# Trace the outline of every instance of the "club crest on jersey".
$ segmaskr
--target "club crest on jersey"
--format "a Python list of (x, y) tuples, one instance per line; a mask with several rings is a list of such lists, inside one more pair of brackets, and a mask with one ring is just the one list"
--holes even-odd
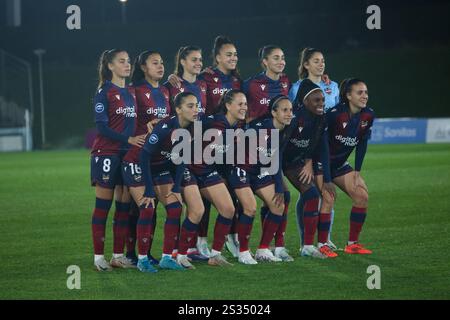
[(217, 83), (219, 79), (216, 77), (214, 78), (212, 79)]
[(182, 94), (185, 90), (184, 88), (179, 88), (179, 90)]
[(146, 93), (145, 96), (148, 98), (146, 99), (150, 99), (150, 93)]
[(108, 182), (110, 178), (109, 174), (104, 174), (103, 173), (102, 178), (104, 182)]
[(120, 95), (115, 95), (115, 97), (118, 98), (116, 99), (120, 101)]
[(330, 87), (326, 87), (325, 89), (325, 93), (327, 94), (331, 94), (332, 92), (331, 88)]
[(140, 175), (136, 175), (135, 174), (134, 179), (136, 182), (141, 182), (142, 178), (142, 176)]
[(343, 122), (342, 126), (343, 124), (343, 128), (346, 128), (347, 124), (347, 122)]
[(204, 92), (206, 92), (206, 87), (201, 87), (201, 91)]
[(149, 143), (151, 144), (155, 144), (157, 143), (159, 139), (157, 135), (156, 134), (152, 134), (149, 139)]
[(95, 110), (97, 113), (100, 113), (104, 111), (104, 105), (102, 103), (98, 103), (97, 105), (96, 103)]
[(281, 85), (283, 89), (286, 89), (288, 85), (286, 84), (288, 83), (282, 82)]
[(261, 84), (263, 85), (260, 85), (262, 91), (264, 91), (264, 90), (266, 86), (267, 85)]

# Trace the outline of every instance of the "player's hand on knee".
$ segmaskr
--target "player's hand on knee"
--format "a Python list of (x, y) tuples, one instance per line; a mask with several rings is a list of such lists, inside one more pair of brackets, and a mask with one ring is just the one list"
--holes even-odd
[(169, 198), (170, 196), (174, 196), (178, 202), (182, 205), (183, 203), (181, 193), (173, 192), (172, 191), (170, 192), (164, 197)]
[(275, 195), (274, 195), (272, 200), (277, 207), (280, 207), (284, 205), (284, 193), (275, 193)]
[(146, 209), (147, 208), (148, 208), (150, 204), (154, 209), (155, 205), (154, 202), (154, 198), (148, 197), (142, 197), (140, 201), (139, 200), (139, 204), (140, 206), (144, 205)]
[[(335, 199), (336, 201), (337, 195), (334, 183), (330, 182), (326, 183), (323, 183), (322, 190), (322, 195), (324, 199), (327, 195), (331, 197), (331, 199), (334, 203)], [(324, 193), (326, 193), (328, 194), (324, 196)]]

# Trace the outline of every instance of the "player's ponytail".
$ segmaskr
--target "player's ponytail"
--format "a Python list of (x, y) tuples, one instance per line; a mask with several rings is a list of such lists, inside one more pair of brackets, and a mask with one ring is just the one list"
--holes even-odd
[(121, 52), (125, 52), (125, 50), (117, 49), (113, 49), (109, 50), (105, 50), (101, 55), (99, 60), (98, 73), (99, 80), (98, 89), (100, 89), (104, 84), (107, 80), (112, 80), (112, 71), (108, 68), (108, 64), (112, 62), (116, 55)]
[(238, 93), (244, 94), (241, 90), (235, 89), (231, 89), (224, 93), (220, 99), (218, 104), (214, 113), (217, 113), (226, 114), (228, 110), (227, 111), (226, 105), (232, 103), (232, 102), (234, 99), (235, 95), (240, 94)]
[(308, 71), (305, 67), (304, 64), (308, 62), (315, 53), (323, 53), (317, 49), (313, 48), (305, 48), (300, 52), (299, 63), (299, 71), (298, 76), (299, 74), (299, 79), (304, 79), (308, 78)]
[(177, 54), (175, 58), (175, 67), (174, 74), (178, 76), (178, 77), (182, 77), (183, 73), (184, 73), (184, 69), (181, 63), (181, 60), (186, 60), (187, 57), (191, 52), (196, 51), (200, 51), (201, 53), (201, 48), (200, 48), (196, 46), (186, 46), (184, 47), (180, 47)]
[(274, 50), (279, 49), (281, 50), (281, 47), (274, 45), (267, 45), (259, 49), (258, 54), (261, 66), (265, 71), (267, 69), (264, 63), (263, 64), (263, 60), (267, 59), (268, 57)]
[(132, 69), (131, 80), (132, 84), (136, 84), (145, 79), (145, 75), (143, 70), (142, 70), (141, 66), (146, 65), (146, 64), (148, 57), (154, 54), (159, 54), (158, 52), (149, 50), (148, 50), (141, 52), (137, 58), (136, 58)]
[(357, 78), (347, 78), (342, 81), (339, 88), (339, 99), (340, 103), (344, 104), (348, 104), (348, 100), (347, 95), (351, 92), (353, 85), (355, 85), (359, 83), (366, 83), (362, 80)]

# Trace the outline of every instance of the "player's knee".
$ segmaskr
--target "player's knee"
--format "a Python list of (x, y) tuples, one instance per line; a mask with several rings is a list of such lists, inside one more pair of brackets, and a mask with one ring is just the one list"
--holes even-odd
[(229, 204), (226, 204), (221, 207), (220, 210), (221, 215), (222, 215), (227, 218), (231, 219), (234, 215), (235, 211), (235, 208), (231, 201)]
[(257, 208), (256, 203), (252, 204), (246, 203), (242, 205), (243, 207), (243, 212), (247, 215), (253, 217), (256, 215), (256, 210)]
[(204, 213), (205, 209), (202, 203), (199, 203), (199, 204), (192, 206), (188, 207), (188, 215), (191, 221), (195, 223), (199, 223)]
[(284, 204), (278, 206), (274, 204), (269, 204), (268, 207), (270, 211), (271, 212), (276, 215), (283, 215), (284, 211)]
[(359, 188), (358, 192), (355, 194), (353, 200), (355, 205), (356, 205), (359, 207), (367, 207), (369, 198), (368, 194), (364, 189), (360, 188)]

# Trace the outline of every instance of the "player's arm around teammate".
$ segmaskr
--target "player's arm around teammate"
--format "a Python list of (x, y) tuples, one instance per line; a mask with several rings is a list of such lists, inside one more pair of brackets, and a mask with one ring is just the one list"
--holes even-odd
[[(352, 207), (350, 215), (350, 228), (348, 242), (345, 248), (345, 252), (351, 254), (368, 254), (373, 253), (357, 242), (366, 217), (368, 202), (368, 189), (360, 173), (367, 148), (367, 144), (370, 137), (374, 116), (373, 110), (367, 106), (368, 92), (366, 84), (360, 79), (351, 78), (344, 81), (341, 86), (341, 103), (335, 107), (327, 114), (328, 134), (328, 140), (330, 147), (330, 179), (352, 199)], [(334, 197), (323, 191), (322, 205), (320, 210), (319, 233), (319, 246), (326, 244), (330, 219), (330, 212), (334, 202)], [(354, 170), (348, 163), (347, 159), (356, 146)], [(319, 188), (326, 177), (320, 174), (316, 178)]]
[[(142, 146), (145, 140), (143, 136), (134, 136), (136, 117), (134, 92), (126, 87), (125, 80), (130, 74), (130, 64), (127, 51), (113, 48), (102, 53), (99, 64), (99, 85), (97, 93), (94, 99), (95, 120), (98, 133), (94, 143), (91, 155), (91, 177), (92, 185), (95, 186), (96, 203), (92, 219), (92, 234), (94, 246), (94, 265), (98, 271), (112, 271), (111, 265), (118, 267), (132, 267), (131, 262), (123, 256), (128, 219), (129, 203), (129, 194), (124, 190), (120, 172), (121, 159), (131, 145)], [(114, 196), (116, 200), (116, 211), (114, 217), (113, 231), (114, 241), (113, 257), (110, 264), (105, 260), (104, 255), (105, 227), (108, 213)]]

